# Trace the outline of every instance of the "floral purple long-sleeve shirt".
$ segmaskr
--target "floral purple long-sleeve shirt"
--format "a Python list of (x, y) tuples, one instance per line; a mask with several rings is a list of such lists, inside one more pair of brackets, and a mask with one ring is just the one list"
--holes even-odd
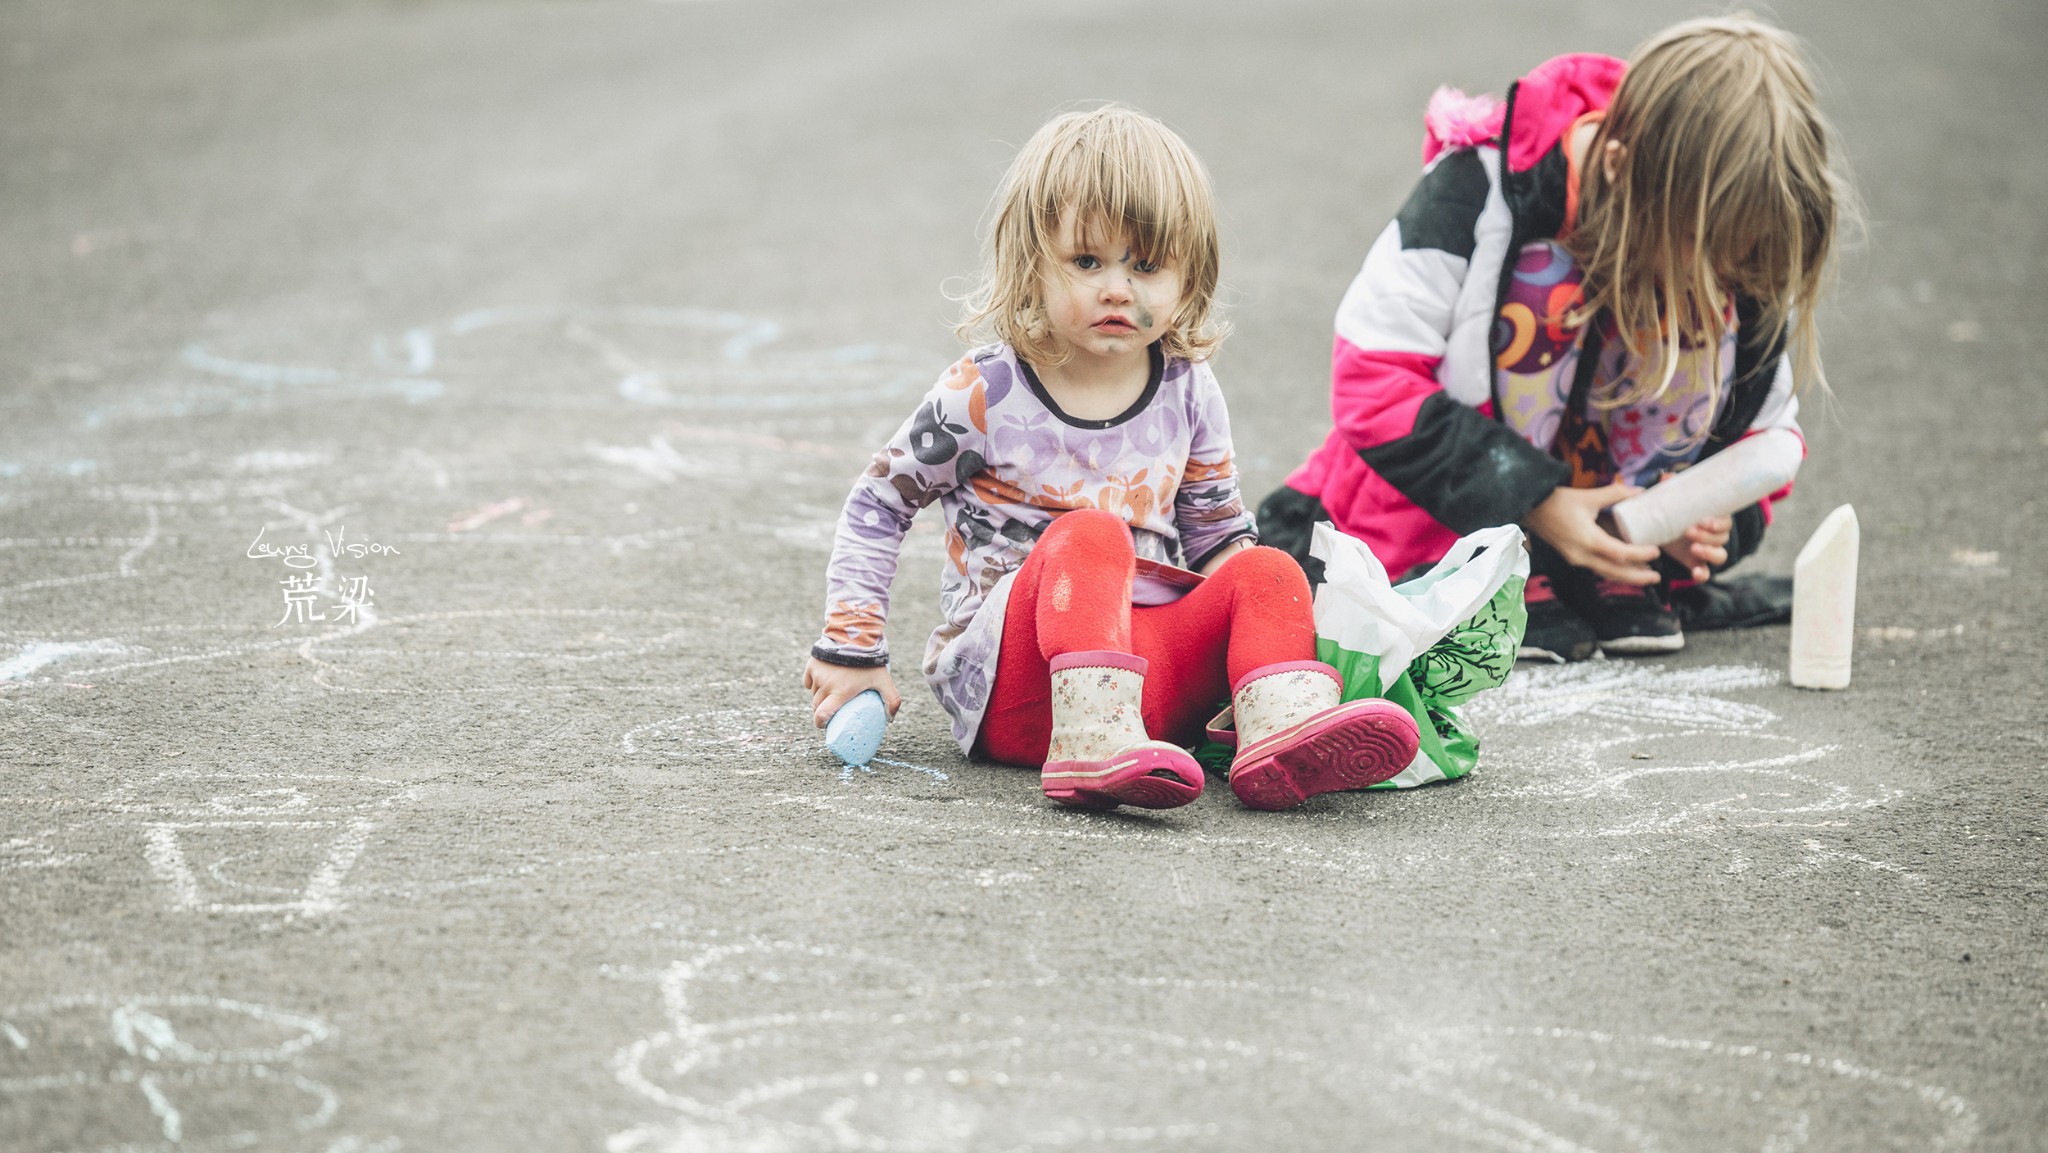
[(1143, 395), (1126, 412), (1108, 420), (1082, 420), (1063, 413), (1011, 348), (997, 343), (975, 350), (950, 367), (856, 483), (842, 510), (827, 576), (826, 624), (812, 654), (831, 663), (869, 667), (888, 663), (884, 626), (901, 544), (918, 510), (936, 501), (946, 519), (946, 559), (940, 582), (942, 622), (929, 639), (922, 668), (964, 751), (971, 752), (995, 678), (1010, 579), (1050, 521), (1066, 511), (1085, 508), (1109, 510), (1130, 525), (1138, 557), (1197, 568), (1222, 546), (1257, 533), (1239, 492), (1225, 403), (1208, 364), (1165, 358), (1154, 347), (1152, 376)]

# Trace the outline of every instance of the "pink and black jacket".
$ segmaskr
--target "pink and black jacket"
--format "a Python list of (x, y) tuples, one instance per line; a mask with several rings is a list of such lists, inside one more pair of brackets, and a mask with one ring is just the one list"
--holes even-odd
[[(1375, 242), (1337, 311), (1331, 382), (1334, 427), (1323, 445), (1260, 507), (1259, 524), (1264, 540), (1307, 561), (1309, 528), (1323, 518), (1366, 542), (1395, 577), (1440, 558), (1457, 537), (1481, 528), (1518, 521), (1571, 476), (1568, 465), (1497, 419), (1495, 358), (1505, 333), (1500, 314), (1516, 255), (1531, 241), (1556, 238), (1566, 225), (1568, 184), (1564, 137), (1580, 115), (1608, 107), (1626, 65), (1600, 55), (1568, 55), (1552, 59), (1511, 86), (1504, 102), (1440, 91), (1426, 115), (1425, 172), (1401, 209)], [(1738, 340), (1732, 373), (1726, 381), (1701, 458), (1767, 426), (1795, 427), (1797, 405), (1781, 340)], [(1735, 514), (1729, 565), (1756, 549), (1769, 516), (1768, 500)], [(1737, 299), (1737, 333), (1760, 313), (1755, 301)]]

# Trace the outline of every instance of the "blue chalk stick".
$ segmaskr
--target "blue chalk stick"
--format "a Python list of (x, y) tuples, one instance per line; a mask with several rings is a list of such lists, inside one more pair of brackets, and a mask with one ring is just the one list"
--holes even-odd
[(842, 706), (827, 723), (824, 741), (826, 748), (849, 766), (862, 767), (878, 752), (889, 719), (886, 706), (877, 690), (866, 690)]

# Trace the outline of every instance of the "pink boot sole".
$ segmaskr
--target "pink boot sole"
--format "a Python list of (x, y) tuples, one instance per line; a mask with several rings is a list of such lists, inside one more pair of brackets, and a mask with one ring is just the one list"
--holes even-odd
[(1048, 762), (1042, 770), (1041, 783), (1045, 796), (1064, 805), (1092, 809), (1107, 809), (1122, 804), (1154, 809), (1174, 808), (1191, 803), (1202, 795), (1204, 775), (1198, 763), (1184, 750), (1154, 746), (1142, 746), (1118, 755), (1107, 762), (1075, 761)]
[(1232, 790), (1247, 807), (1263, 810), (1288, 809), (1322, 793), (1367, 787), (1398, 775), (1413, 761), (1419, 746), (1419, 734), (1414, 719), (1406, 710), (1383, 699), (1364, 699), (1340, 705), (1239, 752), (1229, 778)]

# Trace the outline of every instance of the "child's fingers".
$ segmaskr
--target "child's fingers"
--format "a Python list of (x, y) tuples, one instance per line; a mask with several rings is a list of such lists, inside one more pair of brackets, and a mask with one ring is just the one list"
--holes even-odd
[(1595, 552), (1611, 562), (1621, 565), (1645, 565), (1654, 560), (1662, 551), (1660, 546), (1631, 544), (1616, 537), (1602, 533), (1601, 538), (1594, 541), (1592, 547)]
[(1604, 578), (1637, 585), (1655, 584), (1660, 579), (1657, 573), (1645, 564), (1595, 554), (1584, 566)]
[(1589, 498), (1597, 498), (1599, 505), (1603, 508), (1643, 492), (1640, 487), (1623, 482), (1616, 482), (1603, 487), (1586, 490)]
[(822, 691), (823, 695), (822, 700), (814, 700), (814, 727), (823, 728), (849, 697), (843, 690)]

